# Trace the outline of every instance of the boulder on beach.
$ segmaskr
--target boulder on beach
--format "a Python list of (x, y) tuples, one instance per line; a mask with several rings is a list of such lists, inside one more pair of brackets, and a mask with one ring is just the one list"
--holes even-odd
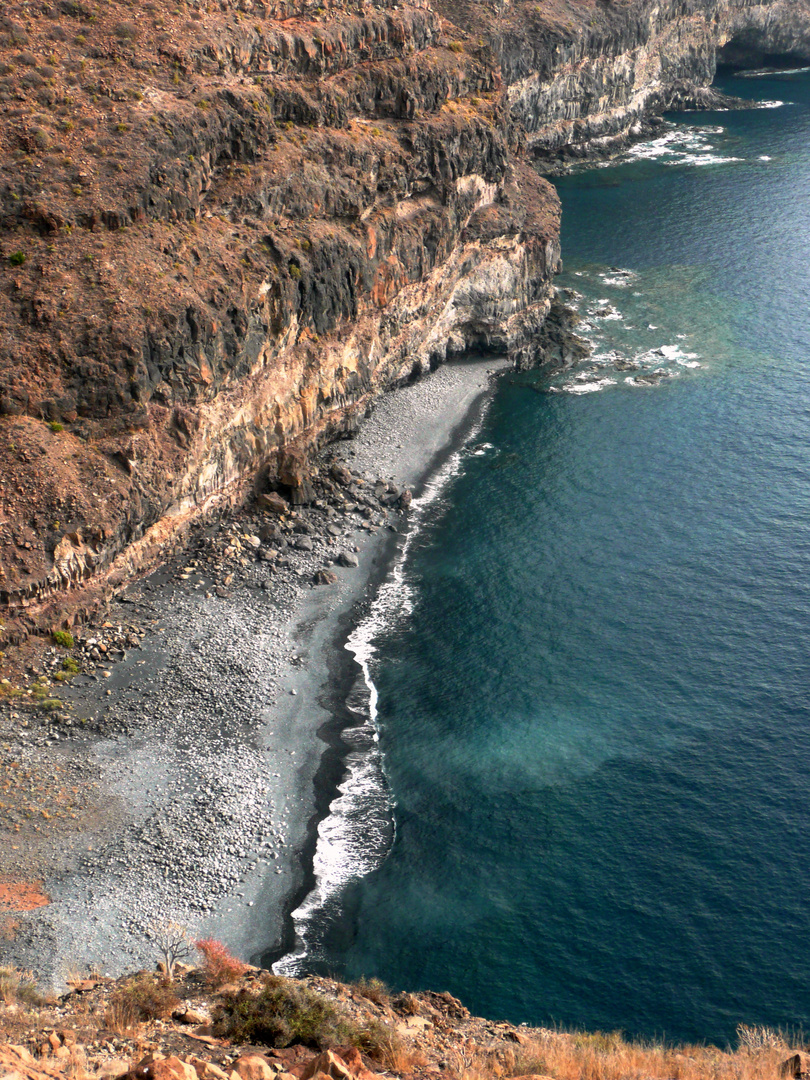
[(257, 503), (260, 508), (277, 514), (284, 514), (288, 512), (290, 508), (288, 503), (281, 495), (275, 492), (260, 493), (257, 497)]
[(318, 585), (324, 585), (333, 584), (338, 581), (338, 577), (333, 571), (326, 569), (319, 569), (314, 576), (314, 582)]

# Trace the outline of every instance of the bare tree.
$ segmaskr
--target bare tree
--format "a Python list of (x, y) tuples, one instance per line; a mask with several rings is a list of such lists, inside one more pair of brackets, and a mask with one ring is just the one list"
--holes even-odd
[(147, 928), (147, 935), (158, 949), (168, 980), (173, 981), (176, 964), (191, 955), (192, 945), (190, 933), (188, 927), (178, 922), (167, 920), (151, 922)]

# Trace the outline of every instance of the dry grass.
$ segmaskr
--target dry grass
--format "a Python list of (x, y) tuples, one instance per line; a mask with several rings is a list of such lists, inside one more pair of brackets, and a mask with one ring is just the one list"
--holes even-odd
[(456, 1052), (449, 1071), (460, 1080), (507, 1080), (511, 1077), (540, 1076), (561, 1080), (776, 1080), (781, 1077), (780, 1067), (792, 1051), (781, 1035), (766, 1029), (744, 1029), (755, 1033), (750, 1046), (743, 1044), (736, 1050), (723, 1051), (712, 1046), (691, 1046), (669, 1047), (660, 1044), (628, 1042), (618, 1033), (574, 1034), (548, 1031), (513, 1050), (482, 1053), (475, 1049)]
[(130, 1015), (137, 1020), (165, 1020), (179, 1004), (180, 1000), (168, 979), (143, 972), (130, 978), (117, 989), (111, 1000), (108, 1020), (121, 1024), (131, 1024)]
[(354, 989), (367, 999), (376, 1004), (384, 1007), (391, 1005), (391, 996), (387, 987), (383, 981), (377, 978), (373, 978), (367, 979), (364, 975), (352, 985)]
[(124, 998), (118, 998), (112, 1002), (105, 1016), (105, 1022), (110, 1031), (120, 1037), (127, 1037), (137, 1031), (139, 1024), (140, 1016), (139, 1011), (131, 1000)]
[(33, 974), (8, 966), (1, 966), (0, 971), (0, 1000), (7, 1005), (17, 1004), (32, 1007), (39, 1007), (46, 1003), (46, 999), (39, 989)]

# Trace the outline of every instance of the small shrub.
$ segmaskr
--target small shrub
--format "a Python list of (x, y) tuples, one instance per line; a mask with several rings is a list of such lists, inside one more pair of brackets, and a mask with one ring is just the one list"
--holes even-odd
[(113, 1001), (105, 1015), (105, 1022), (108, 1028), (119, 1037), (127, 1037), (135, 1032), (139, 1019), (139, 1014), (132, 1002), (123, 998)]
[(289, 274), (292, 279), (297, 281), (301, 279), (301, 270), (299, 266), (292, 262), (289, 266)]
[(281, 977), (271, 976), (257, 996), (243, 990), (225, 996), (215, 1029), (216, 1034), (224, 1035), (239, 1043), (257, 1043), (279, 1048), (299, 1043), (318, 1049), (353, 1041), (357, 1036), (357, 1029), (337, 1006), (303, 985)]
[(53, 421), (48, 424), (49, 429), (54, 433), (59, 433), (64, 431), (64, 426), (61, 422)]
[(764, 1026), (750, 1026), (740, 1022), (736, 1028), (740, 1049), (756, 1052), (767, 1049), (776, 1049), (780, 1051), (788, 1050), (788, 1044), (780, 1031)]
[(118, 24), (114, 27), (114, 31), (115, 36), (124, 41), (133, 40), (138, 37), (138, 29), (135, 23), (127, 21)]
[(63, 707), (63, 703), (60, 699), (52, 698), (46, 698), (41, 701), (41, 707), (45, 710), (51, 712), (59, 710)]
[(390, 1005), (390, 994), (387, 987), (383, 981), (374, 977), (367, 979), (363, 976), (354, 984), (354, 988), (361, 994), (369, 1000), (381, 1006), (386, 1006)]
[(14, 251), (9, 257), (9, 263), (13, 266), (22, 266), (26, 260), (26, 255), (21, 251)]
[(222, 986), (239, 978), (248, 970), (248, 966), (230, 953), (220, 941), (213, 939), (203, 939), (195, 943), (196, 948), (203, 957), (203, 970), (206, 978), (215, 987)]
[(53, 638), (56, 644), (64, 648), (69, 649), (73, 648), (75, 644), (72, 634), (68, 631), (60, 630), (53, 631)]
[(357, 1030), (350, 1036), (350, 1041), (360, 1050), (383, 1066), (386, 1070), (393, 1069), (399, 1069), (403, 1063), (405, 1049), (401, 1039), (392, 1027), (378, 1020), (374, 1020)]
[(129, 979), (115, 991), (111, 999), (111, 1008), (117, 1007), (121, 1018), (134, 1014), (140, 1020), (166, 1019), (180, 1003), (172, 985), (167, 979), (151, 975), (150, 973), (141, 973)]
[(0, 966), (0, 998), (6, 1005), (19, 1004), (37, 1007), (45, 1004), (45, 999), (39, 990), (34, 977), (32, 973), (21, 971), (10, 966)]
[(462, 43), (457, 41), (453, 41), (448, 46), (451, 51), (455, 53), (459, 53), (463, 52), (463, 47)]

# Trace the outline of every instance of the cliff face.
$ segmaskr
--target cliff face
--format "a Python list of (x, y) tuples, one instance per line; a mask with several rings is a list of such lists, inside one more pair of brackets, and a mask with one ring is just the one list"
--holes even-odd
[(584, 18), (573, 29), (561, 12), (552, 24), (537, 13), (533, 17), (540, 25), (521, 25), (515, 19), (504, 34), (502, 70), (512, 121), (526, 132), (526, 146), (534, 159), (545, 163), (593, 154), (615, 145), (640, 132), (645, 117), (667, 109), (711, 107), (716, 99), (706, 91), (715, 76), (717, 61), (753, 68), (768, 60), (810, 59), (810, 5), (804, 0), (778, 0), (772, 3), (754, 3), (746, 0), (665, 0), (659, 3), (613, 3), (601, 6), (612, 13), (607, 23)]
[(267, 475), (297, 492), (309, 447), (352, 427), (373, 396), (458, 352), (482, 347), (531, 364), (559, 262), (558, 200), (530, 163), (589, 151), (630, 135), (649, 111), (695, 99), (712, 78), (718, 47), (735, 63), (776, 53), (810, 58), (810, 0), (661, 0), (548, 0), (485, 5), (475, 0), (407, 4), (237, 0), (146, 3), (135, 18), (124, 0), (23, 0), (6, 4), (0, 23), (0, 98), (4, 111), (0, 188), (0, 601), (21, 628), (58, 622), (70, 593), (90, 608), (97, 593), (161, 557), (192, 519), (216, 505), (237, 500)]

